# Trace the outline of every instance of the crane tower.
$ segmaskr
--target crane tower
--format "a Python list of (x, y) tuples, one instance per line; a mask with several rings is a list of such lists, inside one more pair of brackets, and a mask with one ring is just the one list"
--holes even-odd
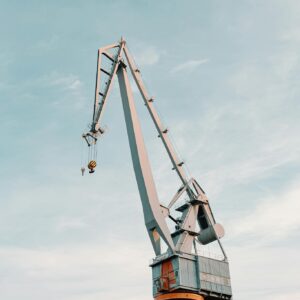
[[(187, 299), (194, 300), (232, 299), (232, 295), (228, 260), (220, 240), (224, 235), (224, 228), (215, 219), (205, 192), (194, 178), (188, 178), (184, 166), (184, 162), (180, 160), (172, 144), (168, 134), (168, 130), (162, 123), (154, 107), (154, 98), (149, 95), (146, 89), (139, 70), (129, 51), (125, 40), (121, 39), (118, 43), (106, 46), (98, 49), (97, 67), (95, 91), (95, 98), (92, 121), (89, 131), (82, 135), (89, 147), (94, 146), (98, 140), (105, 132), (100, 123), (115, 77), (118, 78), (131, 153), (134, 170), (144, 214), (145, 225), (155, 253), (155, 257), (151, 263), (153, 294), (155, 300)], [(167, 205), (160, 203), (146, 149), (129, 79), (127, 72), (131, 73), (153, 122), (172, 164), (174, 170), (181, 181), (181, 185)], [(212, 243), (216, 244), (222, 254), (221, 258), (210, 257), (198, 253), (200, 247), (205, 247)], [(93, 159), (88, 165), (91, 174), (97, 163)], [(167, 218), (174, 223), (173, 231), (168, 224)], [(167, 247), (167, 251), (162, 251), (163, 241)], [(186, 198), (182, 203), (182, 197)]]

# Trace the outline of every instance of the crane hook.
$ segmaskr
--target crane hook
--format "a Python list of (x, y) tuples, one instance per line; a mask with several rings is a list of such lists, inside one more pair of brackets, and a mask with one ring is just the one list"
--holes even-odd
[(96, 171), (94, 170), (97, 165), (96, 161), (95, 160), (91, 160), (88, 164), (88, 168), (90, 169), (89, 173), (93, 173)]
[(85, 168), (83, 166), (81, 169), (82, 176), (84, 176), (85, 170)]

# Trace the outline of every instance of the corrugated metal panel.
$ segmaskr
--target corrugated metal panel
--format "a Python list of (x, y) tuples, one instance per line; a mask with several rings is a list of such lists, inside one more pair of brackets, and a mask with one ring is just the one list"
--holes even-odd
[(226, 262), (204, 257), (199, 257), (199, 268), (200, 272), (207, 273), (224, 277), (226, 277), (230, 278), (229, 268), (229, 264)]
[(181, 277), (180, 284), (182, 286), (191, 287), (189, 288), (197, 289), (197, 280), (196, 265), (195, 261), (183, 258), (179, 258), (179, 262), (180, 276)]
[(217, 260), (205, 257), (199, 257), (200, 282), (200, 288), (204, 290), (218, 293), (223, 294), (231, 295), (230, 275), (229, 270), (229, 266), (227, 262)]

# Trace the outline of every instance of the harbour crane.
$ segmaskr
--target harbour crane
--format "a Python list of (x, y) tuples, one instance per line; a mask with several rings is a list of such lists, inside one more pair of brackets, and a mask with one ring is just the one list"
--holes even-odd
[[(114, 78), (118, 78), (131, 154), (135, 175), (143, 210), (145, 225), (154, 250), (155, 256), (151, 263), (152, 275), (153, 296), (155, 300), (171, 300), (188, 299), (193, 300), (232, 299), (232, 294), (228, 260), (220, 240), (224, 235), (224, 229), (216, 221), (206, 194), (196, 179), (188, 177), (184, 167), (184, 162), (180, 160), (171, 142), (167, 128), (162, 123), (154, 106), (154, 98), (149, 95), (142, 79), (141, 73), (128, 49), (126, 41), (122, 38), (119, 42), (98, 49), (95, 95), (92, 122), (88, 132), (82, 135), (91, 150), (96, 145), (97, 141), (105, 132), (101, 124), (101, 119), (111, 91)], [(130, 71), (158, 133), (174, 169), (181, 182), (181, 186), (175, 192), (168, 205), (162, 204), (158, 195), (142, 133), (128, 74)], [(210, 257), (198, 253), (198, 249), (215, 242), (222, 254), (221, 258)], [(96, 161), (92, 154), (88, 166), (91, 174), (95, 171)], [(172, 230), (168, 224), (167, 218), (175, 224)], [(166, 243), (167, 251), (162, 250), (162, 243)], [(182, 203), (182, 197), (186, 198)]]

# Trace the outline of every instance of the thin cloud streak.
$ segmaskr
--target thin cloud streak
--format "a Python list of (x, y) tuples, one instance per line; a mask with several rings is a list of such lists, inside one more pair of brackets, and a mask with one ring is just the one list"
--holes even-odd
[(174, 67), (171, 71), (172, 75), (173, 74), (181, 72), (191, 72), (195, 70), (195, 69), (201, 65), (209, 62), (209, 59), (202, 59), (200, 60), (190, 60), (181, 64), (178, 65)]
[(60, 231), (76, 230), (88, 227), (89, 225), (88, 223), (83, 220), (83, 218), (73, 218), (66, 216), (67, 217), (62, 217), (59, 221), (57, 225), (57, 230)]

